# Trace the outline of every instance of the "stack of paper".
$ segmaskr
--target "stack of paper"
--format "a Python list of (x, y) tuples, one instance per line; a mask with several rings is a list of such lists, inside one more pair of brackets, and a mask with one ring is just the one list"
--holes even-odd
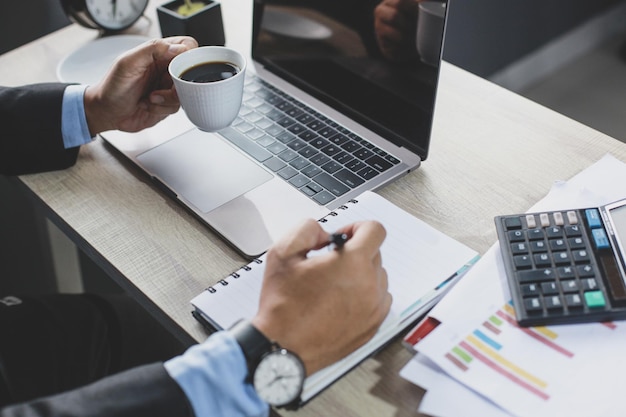
[[(552, 416), (584, 417), (624, 416), (626, 412), (621, 403), (624, 387), (620, 382), (626, 374), (626, 362), (622, 357), (626, 343), (626, 321), (619, 322), (525, 328), (517, 326), (510, 302), (499, 248), (497, 243), (430, 313), (440, 324), (413, 347), (419, 353), (401, 372), (402, 376), (427, 390), (419, 411), (435, 416)], [(616, 180), (626, 178), (626, 165), (611, 156), (607, 156), (567, 182), (556, 183), (548, 196), (530, 210), (541, 211), (599, 206), (626, 197), (626, 181)]]

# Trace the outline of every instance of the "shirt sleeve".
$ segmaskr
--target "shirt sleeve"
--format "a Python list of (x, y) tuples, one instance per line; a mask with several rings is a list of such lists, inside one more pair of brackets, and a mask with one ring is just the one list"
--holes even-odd
[(197, 417), (214, 416), (222, 415), (227, 416), (265, 417), (269, 415), (269, 406), (259, 398), (251, 384), (245, 381), (248, 371), (244, 355), (236, 341), (230, 333), (223, 331), (212, 335), (204, 342), (190, 348), (182, 355), (165, 362), (165, 368), (169, 374), (180, 386), (188, 398)]
[(91, 142), (93, 139), (90, 134), (86, 118), (83, 96), (87, 86), (85, 85), (70, 85), (64, 90), (62, 109), (62, 135), (65, 148), (67, 149), (79, 146)]

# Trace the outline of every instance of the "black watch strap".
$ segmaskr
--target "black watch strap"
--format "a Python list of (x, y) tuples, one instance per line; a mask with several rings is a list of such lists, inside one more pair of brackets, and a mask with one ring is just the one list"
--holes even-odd
[(240, 346), (246, 359), (248, 370), (248, 380), (251, 381), (255, 368), (263, 356), (274, 349), (276, 345), (272, 342), (262, 333), (248, 321), (243, 320), (238, 322), (229, 329), (229, 331), (233, 336)]

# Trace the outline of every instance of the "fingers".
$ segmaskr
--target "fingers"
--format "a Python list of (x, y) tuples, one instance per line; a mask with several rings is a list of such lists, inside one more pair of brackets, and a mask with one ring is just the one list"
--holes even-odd
[(271, 251), (283, 258), (304, 258), (309, 251), (322, 247), (328, 243), (329, 235), (322, 228), (317, 221), (310, 219), (304, 222), (290, 233), (274, 244)]
[[(317, 221), (310, 219), (304, 222), (290, 233), (274, 244), (272, 248), (274, 252), (280, 252), (282, 257), (289, 257), (294, 256), (305, 257), (308, 252), (326, 246), (329, 241), (329, 235), (320, 225)], [(379, 222), (373, 221), (363, 221), (351, 224), (340, 229), (336, 232), (345, 233), (350, 237), (348, 242), (343, 246), (353, 248), (356, 250), (362, 250), (367, 254), (373, 256), (377, 254), (382, 243), (386, 236), (386, 232), (383, 226)]]
[(197, 41), (193, 38), (186, 36), (176, 36), (156, 40), (155, 39), (152, 51), (154, 60), (170, 60), (175, 56), (187, 50), (198, 47)]
[(347, 233), (351, 237), (344, 246), (345, 249), (351, 248), (359, 250), (363, 250), (366, 254), (373, 256), (377, 254), (380, 256), (379, 251), (380, 247), (386, 236), (386, 231), (382, 225), (376, 221), (364, 221), (362, 222), (357, 222), (341, 230), (341, 232)]
[(193, 38), (186, 36), (168, 37), (167, 38), (150, 40), (130, 50), (118, 57), (116, 64), (118, 68), (116, 75), (122, 78), (127, 78), (131, 80), (135, 77), (139, 77), (155, 66), (164, 70), (169, 62), (177, 55), (191, 48), (197, 47), (197, 42)]
[(132, 49), (128, 53), (128, 55), (132, 55), (135, 62), (143, 61), (147, 64), (151, 64), (155, 61), (169, 61), (175, 56), (187, 50), (194, 48), (198, 46), (197, 41), (193, 38), (186, 36), (177, 36), (159, 39), (155, 39), (146, 42)]
[(339, 230), (339, 232), (346, 233), (351, 237), (344, 246), (344, 249), (353, 252), (360, 251), (366, 259), (371, 260), (371, 264), (376, 273), (379, 302), (373, 306), (377, 306), (378, 318), (378, 325), (384, 319), (390, 310), (392, 299), (391, 295), (388, 291), (388, 275), (382, 264), (382, 257), (380, 248), (386, 237), (386, 231), (381, 223), (374, 221), (365, 221), (361, 222), (357, 222)]
[(387, 3), (401, 11), (411, 13), (416, 13), (418, 8), (419, 4), (422, 0), (389, 0)]
[(386, 0), (379, 5), (376, 10), (376, 16), (380, 21), (393, 26), (403, 25), (405, 20), (417, 18), (418, 7), (419, 1), (413, 0)]
[[(135, 70), (147, 69), (156, 63), (157, 67), (161, 62), (163, 69), (176, 55), (198, 46), (196, 40), (187, 36), (175, 36), (166, 38), (153, 40), (145, 43), (137, 47), (129, 52), (127, 57), (121, 58), (131, 61)], [(168, 74), (165, 70), (161, 75), (161, 81), (155, 84), (155, 88), (161, 88), (150, 92), (148, 98), (145, 103), (146, 110), (151, 114), (164, 117), (177, 112), (180, 107), (180, 102)]]
[(150, 103), (156, 106), (165, 107), (169, 107), (175, 110), (174, 112), (178, 110), (180, 103), (175, 89), (172, 87), (168, 89), (156, 90), (150, 93), (149, 100)]
[(400, 60), (409, 59), (413, 51), (412, 43), (415, 36), (415, 30), (420, 0), (384, 0), (375, 8), (375, 19), (374, 24), (376, 39), (382, 54), (386, 58), (392, 60)]

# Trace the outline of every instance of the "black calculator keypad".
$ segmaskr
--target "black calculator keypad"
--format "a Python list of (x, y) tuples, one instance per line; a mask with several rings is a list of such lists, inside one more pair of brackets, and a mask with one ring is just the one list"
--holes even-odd
[(597, 258), (604, 253), (613, 253), (598, 209), (584, 209), (496, 217), (496, 227), (507, 273), (507, 277), (518, 322), (523, 326), (571, 323), (608, 320), (613, 317), (610, 293), (602, 274), (602, 267)]

